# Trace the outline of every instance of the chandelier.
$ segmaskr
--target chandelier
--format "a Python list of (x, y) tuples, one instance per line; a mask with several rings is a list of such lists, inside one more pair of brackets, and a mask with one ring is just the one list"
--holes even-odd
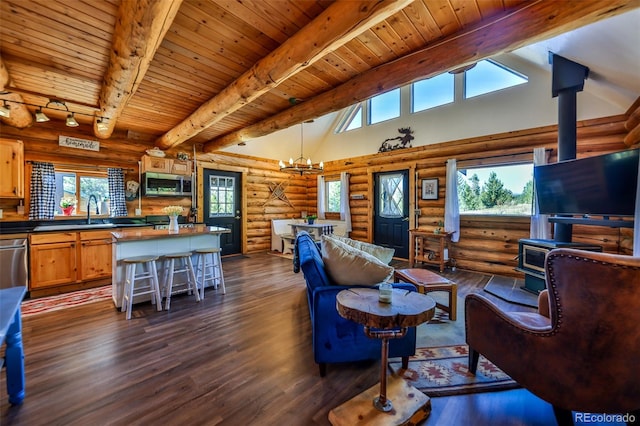
[[(305, 174), (318, 174), (323, 172), (324, 167), (323, 162), (316, 164), (312, 163), (311, 158), (304, 158), (303, 153), (303, 145), (304, 141), (303, 132), (303, 123), (300, 123), (300, 134), (301, 132), (300, 141), (301, 145), (300, 156), (296, 159), (290, 158), (288, 164), (285, 164), (281, 159), (279, 162), (280, 171), (293, 174), (300, 174), (301, 176)], [(308, 123), (314, 122), (313, 120), (305, 122)]]

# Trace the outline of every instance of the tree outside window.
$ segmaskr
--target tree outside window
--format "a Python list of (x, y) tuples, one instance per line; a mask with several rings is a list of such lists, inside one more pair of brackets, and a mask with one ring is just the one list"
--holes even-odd
[[(109, 194), (108, 178), (106, 177), (106, 173), (94, 172), (61, 171), (55, 173), (56, 185), (56, 214), (63, 214), (60, 205), (61, 198), (74, 198), (78, 200), (75, 210), (75, 214), (87, 213), (87, 204), (91, 195), (95, 195), (99, 206), (102, 201), (108, 200)], [(93, 213), (96, 207), (92, 203), (91, 209)]]
[(533, 195), (533, 164), (521, 164), (520, 165), (496, 166), (463, 170), (458, 170), (458, 193), (460, 213), (465, 214), (490, 215), (531, 215)]
[(325, 180), (325, 191), (326, 195), (325, 200), (326, 204), (325, 209), (326, 212), (336, 213), (340, 213), (341, 199), (341, 184), (340, 180)]

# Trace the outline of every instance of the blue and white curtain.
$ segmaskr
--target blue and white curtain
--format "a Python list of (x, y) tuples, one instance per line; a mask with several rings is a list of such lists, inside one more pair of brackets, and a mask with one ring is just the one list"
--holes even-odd
[(110, 217), (127, 216), (127, 209), (125, 199), (125, 179), (123, 170), (118, 168), (108, 168), (108, 182), (109, 188), (110, 210)]
[(33, 162), (30, 184), (30, 195), (29, 220), (49, 220), (54, 219), (55, 211), (55, 197), (56, 193), (55, 172), (54, 165), (50, 163)]
[(448, 159), (446, 167), (446, 181), (445, 204), (445, 213), (444, 228), (445, 232), (452, 232), (451, 239), (452, 242), (458, 242), (460, 235), (460, 216), (458, 199), (457, 180), (457, 163), (456, 159)]
[[(551, 229), (550, 224), (548, 221), (548, 215), (542, 214), (539, 213), (539, 206), (537, 200), (536, 188), (534, 183), (532, 206), (532, 213), (530, 227), (530, 238), (535, 239), (551, 239)], [(547, 163), (546, 159), (545, 148), (541, 147), (542, 148), (535, 148), (533, 152), (533, 162), (534, 166), (543, 165)]]
[(341, 184), (340, 209), (340, 219), (345, 221), (346, 227), (347, 237), (352, 230), (351, 217), (349, 201), (350, 201), (349, 190), (349, 177), (350, 175), (346, 172), (341, 172), (340, 178)]

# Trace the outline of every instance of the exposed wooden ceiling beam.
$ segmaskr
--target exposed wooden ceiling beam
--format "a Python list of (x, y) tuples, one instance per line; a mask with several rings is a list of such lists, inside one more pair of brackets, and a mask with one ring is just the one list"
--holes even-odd
[(525, 5), (521, 8), (486, 22), (419, 51), (361, 74), (335, 88), (253, 125), (205, 143), (204, 152), (214, 152), (240, 142), (263, 136), (346, 107), (365, 100), (380, 93), (406, 85), (418, 79), (427, 78), (471, 64), (483, 59), (513, 50), (639, 7), (637, 0), (606, 0), (591, 2), (576, 0), (557, 1), (553, 0), (539, 0)]
[(374, 2), (363, 0), (341, 0), (332, 4), (317, 17), (267, 56), (260, 60), (250, 69), (210, 100), (206, 102), (186, 119), (157, 140), (156, 145), (164, 149), (170, 148), (186, 141), (230, 114), (251, 102), (296, 73), (338, 48), (375, 24), (398, 12), (414, 0), (382, 0)]
[(135, 93), (143, 79), (155, 54), (172, 23), (183, 0), (139, 0), (137, 1), (121, 1), (118, 18), (116, 22), (109, 65), (105, 75), (99, 102), (100, 111), (98, 115), (106, 118), (104, 128), (98, 126), (98, 117), (94, 121), (94, 132), (97, 137), (107, 138), (112, 135), (117, 121), (131, 96)]
[(10, 87), (11, 79), (9, 72), (1, 58), (0, 59), (0, 92), (11, 91), (11, 93), (0, 93), (0, 99), (10, 101), (14, 101), (18, 103), (9, 102), (10, 112), (10, 117), (2, 117), (2, 122), (10, 126), (13, 126), (19, 128), (25, 128), (31, 126), (33, 123), (33, 117), (27, 107), (22, 104), (24, 100), (21, 95), (12, 91)]

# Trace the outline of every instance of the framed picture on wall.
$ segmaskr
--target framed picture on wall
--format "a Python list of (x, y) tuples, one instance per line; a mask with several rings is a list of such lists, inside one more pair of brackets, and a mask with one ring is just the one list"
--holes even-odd
[(422, 200), (438, 200), (438, 178), (434, 178), (430, 179), (422, 179)]

